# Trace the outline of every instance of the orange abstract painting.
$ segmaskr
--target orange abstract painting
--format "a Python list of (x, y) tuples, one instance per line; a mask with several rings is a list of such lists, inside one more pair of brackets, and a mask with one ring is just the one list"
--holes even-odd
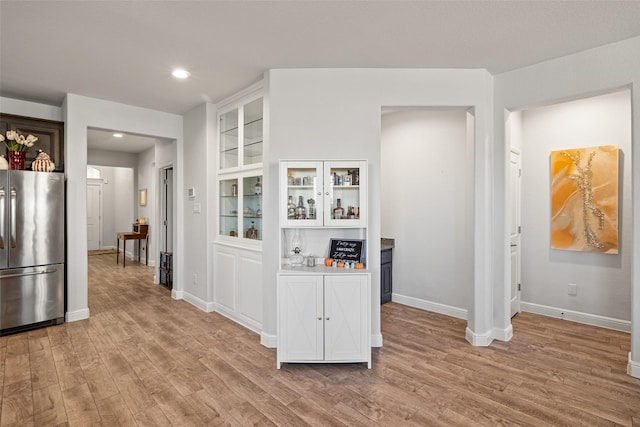
[(596, 252), (618, 254), (618, 175), (619, 153), (617, 144), (593, 147), (552, 151), (550, 158), (551, 192), (551, 247), (555, 249)]

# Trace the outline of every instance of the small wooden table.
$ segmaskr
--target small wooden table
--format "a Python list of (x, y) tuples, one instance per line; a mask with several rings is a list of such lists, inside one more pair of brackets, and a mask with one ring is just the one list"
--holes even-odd
[(117, 232), (116, 262), (119, 263), (120, 243), (121, 239), (123, 242), (123, 268), (126, 268), (126, 240), (138, 240), (138, 263), (141, 259), (141, 247), (140, 243), (143, 239), (145, 242), (145, 248), (147, 255), (145, 258), (146, 264), (148, 266), (148, 224), (141, 224), (133, 223), (133, 231), (129, 232)]

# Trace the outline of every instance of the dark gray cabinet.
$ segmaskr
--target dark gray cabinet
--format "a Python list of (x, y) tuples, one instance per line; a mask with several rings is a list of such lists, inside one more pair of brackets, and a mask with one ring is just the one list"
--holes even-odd
[(383, 304), (391, 301), (392, 297), (392, 248), (388, 248), (381, 251), (381, 304)]
[[(64, 123), (55, 121), (12, 115), (4, 113), (0, 115), (0, 132), (6, 136), (6, 130), (16, 130), (26, 136), (31, 134), (39, 138), (26, 157), (25, 168), (31, 171), (31, 163), (38, 154), (38, 149), (48, 153), (55, 164), (55, 172), (64, 172)], [(5, 145), (0, 142), (0, 154), (3, 154), (8, 160), (8, 151)]]

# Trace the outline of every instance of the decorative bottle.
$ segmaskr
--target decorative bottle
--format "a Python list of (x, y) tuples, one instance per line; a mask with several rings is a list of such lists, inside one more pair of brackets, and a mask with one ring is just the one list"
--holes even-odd
[(311, 199), (308, 199), (307, 202), (309, 206), (308, 213), (308, 218), (311, 219), (316, 219), (316, 214), (315, 201), (312, 197)]
[(342, 219), (342, 218), (344, 215), (344, 208), (342, 208), (341, 203), (341, 199), (338, 198), (337, 201), (337, 205), (333, 210), (333, 218), (336, 219)]
[(257, 177), (257, 181), (255, 185), (254, 190), (255, 195), (262, 195), (262, 186), (260, 182), (260, 177)]
[(307, 217), (306, 213), (306, 209), (304, 206), (303, 200), (303, 196), (299, 196), (299, 200), (298, 205), (296, 208), (296, 219), (306, 219)]
[(289, 195), (288, 197), (287, 212), (287, 218), (290, 219), (296, 219), (296, 207), (292, 199), (293, 195)]
[(258, 239), (258, 231), (255, 226), (255, 222), (253, 221), (252, 220), (250, 228), (246, 230), (245, 237), (249, 239)]

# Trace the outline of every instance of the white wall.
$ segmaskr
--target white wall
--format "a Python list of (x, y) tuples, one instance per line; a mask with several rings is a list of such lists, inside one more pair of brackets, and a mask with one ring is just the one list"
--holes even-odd
[[(618, 88), (630, 87), (632, 94), (632, 132), (634, 149), (626, 155), (631, 156), (631, 168), (637, 172), (632, 174), (632, 186), (637, 190), (640, 186), (640, 151), (637, 147), (640, 130), (640, 53), (640, 36), (626, 40), (495, 76), (495, 126), (496, 142), (493, 156), (503, 167), (496, 170), (496, 188), (506, 188), (506, 179), (508, 168), (508, 148), (505, 142), (505, 111), (544, 105), (606, 93)], [(628, 368), (632, 375), (640, 378), (640, 197), (636, 197), (631, 201), (632, 220), (625, 232), (632, 233), (632, 239), (627, 249), (630, 253), (632, 270), (631, 283), (631, 350)], [(502, 235), (495, 248), (497, 255), (495, 269), (497, 276), (496, 298), (504, 300), (508, 294), (509, 267), (508, 262), (508, 236), (505, 219), (507, 210), (502, 193), (497, 191), (495, 223), (496, 231)], [(570, 258), (576, 264), (578, 258)]]
[[(210, 250), (207, 240), (208, 196), (209, 185), (214, 183), (208, 177), (209, 169), (216, 169), (210, 165), (207, 159), (208, 154), (215, 146), (215, 136), (209, 132), (208, 111), (214, 107), (210, 104), (202, 104), (187, 113), (184, 117), (185, 163), (184, 175), (184, 189), (194, 187), (197, 196), (193, 199), (187, 199), (186, 192), (182, 195), (185, 208), (184, 225), (184, 233), (189, 243), (185, 249), (185, 267), (184, 298), (195, 305), (207, 311), (213, 301), (212, 292), (212, 283), (209, 276)], [(199, 213), (193, 211), (197, 204), (201, 208)], [(215, 228), (215, 223), (209, 225)]]
[(63, 115), (61, 107), (14, 99), (12, 98), (0, 97), (0, 112), (10, 114), (56, 121), (63, 121)]
[(264, 230), (263, 253), (264, 309), (263, 332), (268, 335), (276, 335), (276, 275), (279, 263), (278, 234), (278, 160), (290, 158), (303, 159), (369, 159), (369, 187), (370, 225), (369, 266), (372, 272), (372, 331), (374, 345), (381, 345), (379, 304), (380, 258), (380, 148), (381, 106), (454, 106), (473, 107), (476, 115), (474, 165), (475, 182), (474, 259), (474, 300), (469, 315), (469, 328), (467, 338), (477, 343), (489, 343), (495, 331), (508, 333), (508, 315), (503, 323), (498, 325), (493, 322), (491, 302), (491, 249), (493, 242), (489, 227), (491, 191), (489, 184), (491, 165), (489, 154), (491, 133), (492, 77), (484, 70), (299, 69), (269, 70), (265, 76), (269, 108), (269, 152), (264, 165)]
[[(132, 222), (141, 217), (146, 217), (149, 228), (149, 233), (157, 234), (160, 230), (159, 224), (155, 221), (156, 215), (157, 193), (157, 185), (155, 161), (155, 146), (138, 154), (137, 159), (136, 176), (134, 182), (134, 199), (135, 213)], [(148, 261), (149, 265), (155, 265), (155, 261), (159, 255), (157, 249), (157, 239), (149, 239), (149, 247), (148, 249), (141, 245), (141, 261)], [(147, 189), (147, 202), (145, 206), (139, 206), (139, 189)]]
[(466, 171), (474, 166), (465, 164), (467, 157), (466, 112), (464, 108), (452, 109), (412, 109), (382, 114), (381, 164), (380, 169), (381, 236), (395, 239), (393, 281), (393, 300), (465, 318), (472, 301), (473, 290), (472, 213), (473, 188), (468, 181)]
[[(538, 108), (523, 111), (522, 194), (522, 302), (526, 302), (629, 321), (631, 313), (630, 299), (631, 289), (631, 203), (632, 199), (631, 170), (631, 106), (630, 91), (621, 92)], [(550, 248), (550, 206), (549, 153), (555, 150), (597, 146), (598, 145), (618, 145), (620, 150), (619, 249), (619, 254), (605, 254), (554, 250)], [(567, 283), (577, 283), (578, 296), (568, 296)]]
[(93, 149), (89, 149), (87, 155), (88, 164), (106, 166), (135, 168), (137, 165), (137, 155), (130, 153), (111, 151)]

